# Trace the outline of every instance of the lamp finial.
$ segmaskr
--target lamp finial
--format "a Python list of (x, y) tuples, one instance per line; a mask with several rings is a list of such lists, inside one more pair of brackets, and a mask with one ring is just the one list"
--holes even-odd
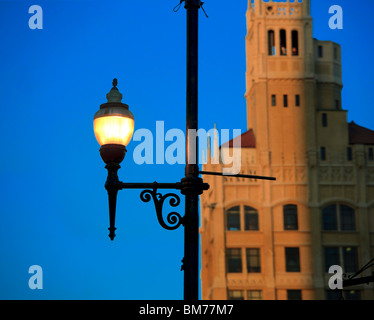
[(115, 102), (120, 103), (122, 99), (123, 96), (119, 91), (117, 87), (118, 81), (115, 77), (112, 82), (113, 87), (112, 88), (108, 94), (106, 95), (108, 102)]

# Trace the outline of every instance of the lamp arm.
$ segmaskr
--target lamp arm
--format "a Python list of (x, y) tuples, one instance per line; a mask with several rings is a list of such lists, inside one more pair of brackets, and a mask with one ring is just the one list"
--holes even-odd
[(175, 208), (180, 205), (180, 198), (177, 194), (173, 193), (168, 193), (164, 195), (156, 191), (159, 189), (170, 189), (181, 190), (183, 187), (182, 183), (159, 183), (155, 182), (151, 183), (127, 183), (119, 182), (118, 185), (119, 190), (126, 189), (145, 189), (140, 193), (140, 198), (144, 203), (149, 202), (153, 200), (155, 206), (157, 218), (159, 223), (164, 229), (169, 230), (177, 230), (182, 224), (184, 227), (184, 218), (179, 213), (175, 212), (170, 212), (166, 217), (166, 221), (164, 218), (163, 211), (163, 207), (165, 200), (169, 199), (169, 205)]
[(271, 177), (252, 175), (234, 174), (235, 175), (225, 174), (224, 174), (220, 172), (219, 172), (199, 171), (199, 174), (206, 175), (222, 176), (227, 177), (236, 177), (252, 179), (264, 180), (268, 180), (275, 181), (276, 179), (275, 177)]
[(167, 215), (166, 222), (163, 217), (163, 211), (162, 213), (164, 201), (168, 198), (170, 198), (169, 201), (170, 206), (175, 207), (179, 206), (180, 202), (180, 197), (176, 194), (172, 193), (168, 193), (164, 195), (157, 193), (157, 189), (155, 188), (151, 190), (143, 190), (140, 195), (141, 200), (144, 202), (148, 202), (153, 199), (155, 206), (157, 217), (159, 223), (164, 229), (169, 230), (176, 230), (180, 225), (184, 225), (184, 219), (179, 213), (175, 212), (171, 212)]

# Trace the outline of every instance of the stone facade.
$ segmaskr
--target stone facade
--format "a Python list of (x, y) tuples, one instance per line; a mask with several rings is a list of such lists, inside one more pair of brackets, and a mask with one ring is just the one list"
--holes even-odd
[[(276, 299), (329, 299), (327, 264), (331, 263), (340, 264), (347, 273), (357, 270), (374, 257), (374, 132), (353, 123), (347, 123), (347, 111), (343, 110), (342, 95), (341, 49), (339, 45), (330, 41), (319, 41), (313, 38), (313, 21), (310, 15), (310, 1), (266, 2), (256, 0), (249, 4), (247, 15), (246, 55), (247, 59), (246, 82), (247, 119), (248, 129), (253, 136), (254, 141), (248, 142), (248, 134), (242, 136), (241, 173), (277, 177), (276, 181), (253, 180), (232, 177), (204, 176), (211, 188), (201, 196), (202, 299), (227, 299), (234, 298), (271, 300)], [(373, 284), (358, 286), (345, 293), (346, 298), (374, 299)], [(223, 164), (210, 164), (208, 155), (208, 163), (202, 168), (206, 171), (222, 171)], [(220, 148), (231, 147), (228, 143)], [(372, 274), (369, 269), (364, 275)]]

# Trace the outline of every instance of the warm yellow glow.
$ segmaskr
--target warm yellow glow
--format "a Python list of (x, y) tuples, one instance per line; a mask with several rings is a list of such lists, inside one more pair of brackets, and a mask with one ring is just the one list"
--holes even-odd
[(134, 131), (134, 120), (130, 118), (126, 117), (116, 116), (105, 116), (94, 119), (94, 130), (95, 136), (97, 140), (100, 145), (111, 144), (118, 144), (122, 145), (127, 146), (131, 139)]

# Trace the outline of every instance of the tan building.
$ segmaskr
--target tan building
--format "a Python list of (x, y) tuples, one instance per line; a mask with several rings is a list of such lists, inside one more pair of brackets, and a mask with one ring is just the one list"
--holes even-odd
[[(247, 21), (246, 51), (247, 55), (246, 90), (248, 132), (234, 139), (241, 139), (241, 173), (276, 177), (278, 181), (251, 180), (231, 177), (203, 176), (212, 188), (201, 196), (202, 299), (280, 299), (332, 299), (335, 294), (328, 288), (328, 268), (332, 265), (341, 265), (345, 273), (352, 274), (374, 257), (374, 132), (347, 121), (347, 112), (343, 108), (341, 96), (342, 87), (341, 50), (339, 45), (330, 41), (319, 41), (313, 38), (309, 0), (301, 2), (266, 2), (255, 0), (254, 5), (249, 1)], [(347, 288), (345, 299), (374, 299), (373, 284)], [(208, 162), (203, 169), (207, 171), (221, 171), (223, 165)], [(234, 144), (231, 140), (220, 148), (230, 148)], [(362, 275), (371, 276), (372, 269)]]

